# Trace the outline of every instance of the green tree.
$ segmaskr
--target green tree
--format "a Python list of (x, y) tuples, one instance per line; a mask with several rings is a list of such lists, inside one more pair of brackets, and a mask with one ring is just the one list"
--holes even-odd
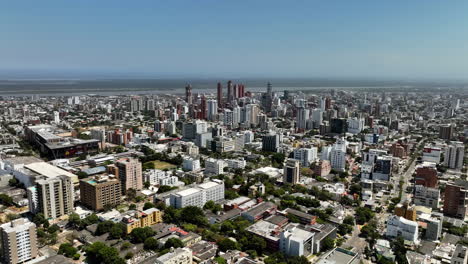
[(13, 201), (12, 197), (11, 197), (6, 194), (1, 193), (0, 196), (0, 204), (2, 204), (6, 206), (11, 206), (13, 205)]
[(334, 248), (335, 244), (335, 242), (330, 238), (328, 237), (324, 239), (321, 244), (321, 251), (327, 251)]
[(144, 205), (143, 210), (147, 210), (148, 209), (153, 208), (156, 206), (154, 204), (150, 202), (146, 202)]
[(71, 214), (70, 214), (68, 219), (68, 223), (71, 227), (76, 228), (80, 226), (81, 224), (81, 220), (78, 214), (74, 213), (73, 213)]
[(218, 245), (221, 251), (226, 252), (228, 250), (237, 250), (239, 249), (239, 245), (234, 241), (228, 238), (225, 238), (219, 242), (218, 241)]
[(120, 224), (114, 224), (109, 231), (109, 237), (112, 239), (118, 239), (122, 238), (125, 234), (125, 226), (119, 223)]
[(58, 254), (63, 255), (69, 258), (72, 258), (78, 251), (77, 249), (73, 247), (70, 243), (64, 243), (60, 245), (59, 249)]
[(184, 245), (182, 241), (180, 239), (176, 238), (169, 238), (166, 242), (164, 246), (164, 248), (168, 248), (166, 249), (173, 248), (177, 248), (184, 247)]
[(130, 234), (133, 243), (142, 243), (148, 238), (154, 235), (154, 231), (149, 227), (146, 227), (142, 228), (134, 228)]
[(153, 237), (151, 237), (147, 238), (144, 242), (144, 248), (147, 250), (154, 250), (158, 249), (158, 244), (157, 240)]

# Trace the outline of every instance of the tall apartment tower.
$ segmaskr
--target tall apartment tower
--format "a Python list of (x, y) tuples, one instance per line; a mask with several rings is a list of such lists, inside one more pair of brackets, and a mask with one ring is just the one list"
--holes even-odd
[(193, 98), (192, 93), (192, 87), (189, 83), (185, 88), (186, 101), (190, 106), (192, 103)]
[(28, 198), (31, 213), (43, 213), (46, 219), (54, 219), (72, 213), (74, 210), (74, 189), (71, 177), (63, 175), (53, 178), (44, 178), (36, 181), (35, 186), (29, 187), (28, 190)]
[(228, 103), (232, 103), (231, 102), (233, 99), (233, 86), (232, 81), (229, 80), (227, 84), (227, 97)]
[(451, 125), (443, 125), (439, 127), (439, 138), (446, 140), (452, 140), (453, 138), (454, 130), (454, 126), (450, 124)]
[(450, 182), (446, 184), (444, 201), (443, 210), (444, 215), (461, 218), (461, 219), (465, 219), (468, 215), (468, 181), (459, 180), (455, 182)]
[(450, 142), (450, 143), (447, 147), (445, 152), (445, 156), (444, 165), (450, 168), (455, 169), (459, 169), (463, 168), (464, 156), (464, 144), (461, 142)]
[(140, 190), (143, 188), (142, 169), (142, 164), (136, 159), (128, 158), (124, 158), (116, 161), (116, 166), (118, 169), (118, 176), (120, 180), (122, 191), (124, 194), (129, 189)]
[(80, 180), (80, 198), (82, 203), (86, 206), (96, 211), (101, 211), (107, 206), (114, 206), (118, 205), (121, 201), (121, 191), (122, 193), (120, 182), (113, 174), (108, 176), (102, 176), (92, 177)]
[(12, 264), (23, 263), (36, 257), (38, 253), (37, 242), (36, 225), (25, 218), (19, 218), (11, 222), (0, 225), (0, 238), (2, 254), (3, 259), (2, 263)]
[(207, 119), (211, 121), (216, 121), (217, 116), (218, 112), (218, 105), (217, 100), (211, 99), (207, 101), (207, 109), (208, 107), (207, 115)]
[(219, 108), (223, 108), (223, 96), (222, 85), (219, 81), (217, 84), (217, 98), (218, 106)]
[(292, 159), (288, 159), (284, 167), (283, 182), (283, 183), (296, 184), (299, 182), (300, 178), (300, 164), (298, 160)]

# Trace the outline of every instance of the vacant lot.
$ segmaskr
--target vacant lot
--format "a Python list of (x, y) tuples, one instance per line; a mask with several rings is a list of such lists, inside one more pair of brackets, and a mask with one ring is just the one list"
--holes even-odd
[(177, 167), (177, 166), (167, 162), (161, 161), (151, 161), (154, 165), (155, 169), (159, 169), (161, 170), (168, 169), (172, 169)]

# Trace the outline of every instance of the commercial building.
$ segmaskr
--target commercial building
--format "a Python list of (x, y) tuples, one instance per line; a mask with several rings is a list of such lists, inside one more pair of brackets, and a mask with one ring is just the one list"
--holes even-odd
[(124, 194), (129, 189), (140, 190), (143, 188), (142, 165), (137, 159), (129, 158), (124, 158), (117, 161), (115, 165), (118, 169), (118, 173), (115, 174), (120, 180), (122, 191)]
[(2, 256), (3, 260), (2, 263), (11, 264), (23, 263), (34, 258), (38, 255), (36, 225), (25, 218), (20, 218), (4, 224), (0, 225), (0, 237)]
[(296, 184), (300, 181), (300, 168), (299, 161), (298, 161), (294, 159), (288, 159), (285, 164), (284, 169), (283, 179), (283, 183)]
[(281, 136), (277, 134), (271, 133), (262, 137), (262, 151), (271, 152), (277, 152), (280, 146), (281, 142)]
[(440, 163), (441, 159), (441, 155), (442, 151), (441, 148), (432, 146), (425, 146), (423, 150), (422, 160), (428, 162), (432, 162), (437, 164)]
[(464, 156), (464, 152), (465, 152), (463, 143), (461, 142), (450, 142), (445, 151), (445, 156), (444, 165), (452, 169), (459, 169), (463, 168)]
[(176, 208), (182, 208), (188, 206), (192, 206), (203, 207), (209, 200), (216, 202), (224, 199), (224, 193), (225, 189), (224, 186), (224, 182), (219, 180), (215, 180), (201, 184), (196, 187), (187, 189), (174, 193), (170, 194), (170, 205)]
[(108, 176), (99, 176), (87, 178), (80, 180), (80, 197), (81, 203), (90, 208), (96, 211), (104, 210), (107, 206), (113, 207), (121, 203), (121, 187), (120, 182), (113, 174)]
[(393, 215), (389, 217), (387, 223), (387, 227), (386, 236), (396, 238), (394, 237), (402, 236), (404, 239), (415, 243), (418, 242), (418, 223), (398, 216)]
[(70, 177), (64, 175), (53, 178), (48, 178), (44, 177), (36, 182), (35, 186), (30, 187), (27, 189), (30, 211), (33, 213), (43, 213), (46, 219), (54, 219), (72, 213), (74, 209), (74, 190), (73, 183)]
[(129, 234), (131, 233), (133, 229), (137, 228), (148, 227), (162, 222), (162, 212), (155, 208), (151, 208), (143, 211), (131, 211), (125, 215), (124, 215), (122, 219), (122, 223), (126, 226), (126, 233)]

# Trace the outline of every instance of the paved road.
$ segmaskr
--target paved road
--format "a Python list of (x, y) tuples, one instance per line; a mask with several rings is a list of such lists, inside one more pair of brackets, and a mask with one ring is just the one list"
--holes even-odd
[(359, 235), (360, 231), (358, 226), (356, 225), (354, 228), (350, 238), (344, 243), (343, 244), (341, 247), (346, 249), (347, 248), (352, 248), (352, 250), (351, 251), (362, 254), (363, 253), (366, 246), (367, 246), (367, 241), (366, 243), (365, 239), (359, 237)]

